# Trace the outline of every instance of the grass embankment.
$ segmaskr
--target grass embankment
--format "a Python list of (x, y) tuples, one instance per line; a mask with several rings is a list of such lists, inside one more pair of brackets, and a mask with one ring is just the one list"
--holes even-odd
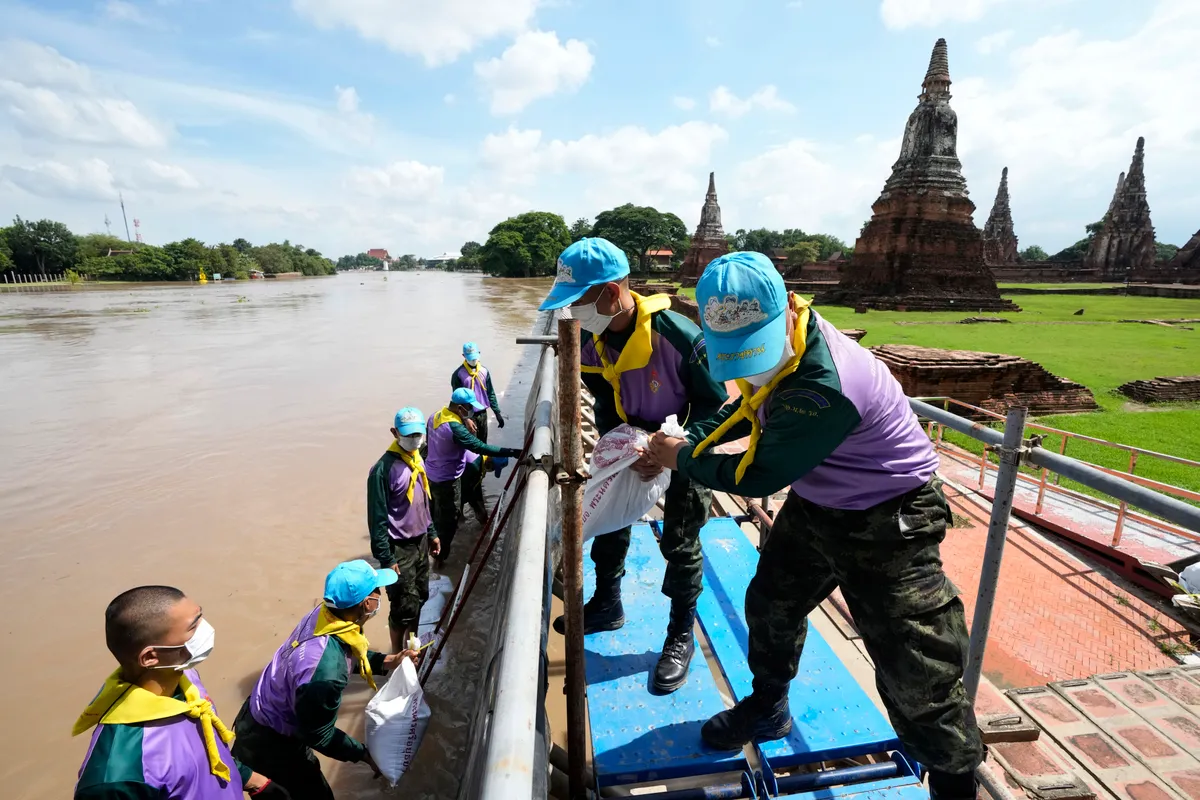
[(1059, 291), (1075, 289), (1111, 289), (1123, 287), (1124, 283), (998, 283), (1001, 292), (1008, 288), (1020, 289), (1032, 289), (1054, 291)]

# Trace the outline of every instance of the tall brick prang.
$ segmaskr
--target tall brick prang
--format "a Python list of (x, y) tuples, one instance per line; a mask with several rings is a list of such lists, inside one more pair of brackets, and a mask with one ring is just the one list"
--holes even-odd
[(1099, 270), (1101, 280), (1124, 280), (1128, 278), (1138, 279), (1139, 275), (1154, 268), (1156, 256), (1155, 234), (1147, 198), (1144, 170), (1144, 138), (1139, 137), (1129, 170), (1119, 182), (1108, 211), (1104, 218), (1102, 227), (1092, 240), (1084, 260), (1084, 268)]
[(1010, 204), (1008, 185), (1008, 168), (1004, 166), (994, 205), (983, 230), (984, 256), (985, 263), (990, 266), (1011, 266), (1020, 262), (1018, 251), (1018, 240), (1015, 234)]
[(698, 225), (679, 273), (679, 277), (684, 286), (694, 286), (708, 264), (716, 258), (728, 252), (728, 246), (723, 229), (715, 185), (715, 174), (710, 172), (708, 189)]
[(946, 41), (939, 38), (934, 48), (917, 106), (906, 124), (901, 153), (873, 208), (873, 214), (857, 241), (851, 263), (845, 270), (837, 288), (818, 298), (819, 302), (903, 310), (1019, 310), (1011, 302), (1001, 298), (995, 282), (983, 259), (983, 236), (973, 220), (973, 206), (956, 152), (957, 117), (950, 105), (950, 79)]

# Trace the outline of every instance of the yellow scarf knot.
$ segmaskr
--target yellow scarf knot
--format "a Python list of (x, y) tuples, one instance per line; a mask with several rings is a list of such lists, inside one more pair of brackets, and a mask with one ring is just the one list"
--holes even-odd
[(743, 419), (749, 420), (752, 427), (749, 444), (736, 469), (736, 482), (740, 482), (749, 466), (753, 463), (758, 442), (762, 432), (762, 426), (758, 418), (757, 411), (767, 400), (778, 384), (797, 369), (806, 349), (807, 328), (810, 318), (810, 303), (797, 295), (792, 295), (792, 309), (797, 315), (792, 341), (794, 354), (772, 380), (758, 389), (745, 380), (735, 380), (741, 395), (740, 407), (711, 434), (693, 449), (692, 456), (698, 455), (714, 443), (719, 442), (724, 435)]
[(473, 369), (465, 359), (463, 362), (463, 367), (466, 371), (470, 379), (468, 389), (469, 387), (474, 392), (478, 379), (479, 372), (482, 366), (478, 361)]
[[(373, 690), (377, 688), (369, 663), (368, 656), (369, 643), (358, 624), (335, 617), (323, 603), (319, 608), (318, 617), (314, 630), (314, 637), (333, 636), (349, 646), (358, 663), (361, 673)], [(293, 641), (292, 648), (299, 646), (299, 641)]]
[(463, 418), (453, 412), (447, 407), (438, 411), (434, 416), (431, 427), (430, 434), (442, 425), (448, 422), (455, 422), (463, 425)]
[(199, 690), (185, 674), (180, 677), (180, 687), (184, 694), (184, 700), (156, 695), (140, 687), (122, 680), (119, 668), (105, 682), (99, 693), (79, 717), (72, 730), (72, 736), (81, 734), (98, 724), (134, 724), (167, 719), (182, 715), (198, 721), (211, 772), (214, 776), (227, 783), (231, 780), (231, 770), (223, 761), (217, 745), (217, 736), (228, 746), (234, 741), (234, 735), (218, 717), (210, 700), (202, 695)]
[(622, 403), (620, 377), (622, 373), (643, 368), (648, 364), (653, 352), (651, 323), (653, 314), (670, 308), (671, 300), (669, 295), (654, 295), (646, 298), (631, 292), (637, 312), (634, 328), (615, 365), (608, 360), (602, 334), (593, 334), (594, 347), (602, 366), (581, 366), (582, 372), (601, 375), (613, 389), (616, 413), (625, 422), (629, 421)]
[(406, 495), (410, 504), (414, 501), (415, 488), (419, 481), (423, 485), (426, 497), (431, 497), (429, 486), (429, 481), (420, 452), (410, 453), (399, 446), (398, 442), (393, 441), (387, 451), (397, 455), (410, 469), (410, 477)]

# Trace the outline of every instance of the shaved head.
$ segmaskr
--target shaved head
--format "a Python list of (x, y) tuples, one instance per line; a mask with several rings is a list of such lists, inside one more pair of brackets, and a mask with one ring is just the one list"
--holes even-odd
[(106, 646), (122, 666), (130, 666), (135, 662), (140, 652), (148, 646), (170, 644), (163, 640), (171, 630), (174, 619), (172, 613), (180, 602), (185, 599), (185, 594), (176, 588), (165, 586), (142, 586), (124, 592), (111, 601), (105, 613)]

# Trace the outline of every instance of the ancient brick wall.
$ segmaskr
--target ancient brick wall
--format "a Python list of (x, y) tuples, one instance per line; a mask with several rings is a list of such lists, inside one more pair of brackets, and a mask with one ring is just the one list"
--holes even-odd
[(1124, 384), (1117, 389), (1118, 392), (1139, 402), (1146, 403), (1173, 402), (1200, 401), (1200, 375), (1194, 376), (1158, 377), (1151, 380), (1136, 380)]

